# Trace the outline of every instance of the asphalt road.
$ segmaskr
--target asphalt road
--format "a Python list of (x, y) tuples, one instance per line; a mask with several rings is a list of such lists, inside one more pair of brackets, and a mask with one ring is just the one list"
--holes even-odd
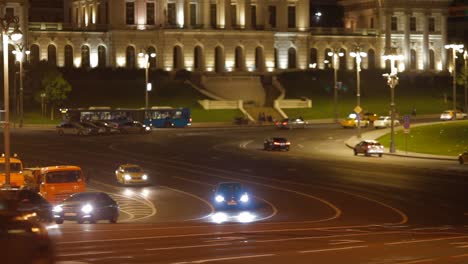
[[(60, 137), (51, 131), (14, 130), (12, 136), (12, 151), (20, 154), (26, 166), (35, 166), (67, 164), (81, 166), (90, 179), (89, 189), (106, 191), (120, 203), (121, 215), (118, 224), (99, 223), (95, 225), (68, 223), (49, 230), (56, 243), (57, 259), (61, 263), (322, 263), (468, 263), (468, 167), (449, 161), (425, 160), (385, 156), (381, 158), (375, 157), (353, 156), (352, 151), (344, 146), (344, 141), (357, 131), (332, 125), (312, 125), (306, 129), (278, 130), (270, 127), (207, 129), (194, 128), (159, 130), (147, 135), (122, 135), (95, 137)], [(240, 181), (255, 195), (251, 210), (241, 211), (216, 212), (211, 205), (213, 186), (222, 181)], [(118, 164), (127, 163), (138, 163), (150, 173), (151, 184), (141, 187), (122, 187), (115, 182), (114, 172)], [(271, 136), (286, 136), (292, 143), (290, 152), (268, 152), (262, 150), (263, 139)]]

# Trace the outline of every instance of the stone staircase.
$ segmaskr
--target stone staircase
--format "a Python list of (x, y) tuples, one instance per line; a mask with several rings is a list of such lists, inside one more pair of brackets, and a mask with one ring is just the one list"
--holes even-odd
[[(250, 107), (246, 106), (245, 109), (255, 120), (257, 122), (259, 122), (259, 119), (260, 113), (264, 113), (266, 118), (270, 114), (273, 120), (274, 121), (281, 120), (282, 118), (280, 114), (272, 107)], [(267, 123), (269, 122), (267, 121), (266, 121)]]

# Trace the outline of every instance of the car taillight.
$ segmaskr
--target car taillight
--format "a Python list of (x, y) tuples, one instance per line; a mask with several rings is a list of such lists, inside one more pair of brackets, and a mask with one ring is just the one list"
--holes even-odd
[(275, 142), (272, 144), (276, 145), (280, 145), (280, 143), (279, 142)]
[(286, 142), (286, 145), (290, 145), (290, 142)]
[(281, 123), (284, 125), (285, 125), (289, 124), (286, 122)]
[(367, 148), (371, 148), (372, 146), (371, 145), (367, 145)]
[(277, 122), (274, 123), (277, 125), (279, 125), (281, 123), (277, 121)]
[(189, 122), (192, 122), (192, 118), (191, 119), (190, 117)]

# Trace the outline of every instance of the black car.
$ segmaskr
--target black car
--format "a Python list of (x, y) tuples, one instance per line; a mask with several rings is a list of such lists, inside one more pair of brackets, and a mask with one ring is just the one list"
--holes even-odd
[(51, 222), (54, 220), (52, 212), (52, 205), (40, 195), (34, 191), (23, 189), (2, 189), (0, 192), (0, 199), (6, 201), (9, 207), (9, 209), (28, 216), (28, 218), (36, 219), (37, 221), (46, 222)]
[(111, 223), (116, 223), (119, 216), (119, 208), (117, 203), (107, 194), (103, 192), (81, 192), (73, 195), (66, 199), (60, 204), (54, 207), (53, 210), (54, 217), (57, 224), (62, 224), (66, 220), (77, 221), (80, 225), (86, 221), (90, 223), (95, 223), (100, 220), (107, 220)]
[(53, 243), (49, 237), (46, 229), (39, 223), (25, 217), (20, 213), (8, 210), (5, 209), (5, 201), (0, 201), (0, 239), (1, 263), (4, 264), (31, 263), (39, 263), (50, 264), (54, 263), (54, 254)]
[(218, 209), (225, 208), (247, 208), (251, 202), (250, 197), (247, 191), (243, 188), (241, 184), (237, 182), (224, 182), (218, 184), (214, 192), (213, 201), (214, 207)]
[(119, 130), (122, 134), (137, 133), (146, 133), (150, 132), (151, 128), (145, 125), (140, 122), (136, 121), (130, 121), (121, 124), (118, 126)]
[(282, 150), (289, 151), (290, 143), (286, 138), (282, 138), (276, 137), (275, 138), (271, 138), (267, 139), (264, 140), (264, 150), (269, 150), (267, 151), (274, 150)]

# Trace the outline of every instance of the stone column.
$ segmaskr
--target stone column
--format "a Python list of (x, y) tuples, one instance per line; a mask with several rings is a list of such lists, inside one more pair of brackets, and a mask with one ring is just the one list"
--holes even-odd
[(211, 28), (210, 21), (211, 16), (210, 11), (210, 0), (201, 0), (201, 14), (203, 27), (204, 29), (208, 29)]
[(159, 26), (163, 27), (166, 25), (167, 19), (167, 5), (165, 0), (160, 0), (156, 2), (157, 6), (157, 13), (156, 22)]
[(447, 69), (447, 49), (446, 51), (445, 46), (447, 43), (447, 12), (445, 11), (444, 10), (440, 17), (441, 19), (440, 23), (441, 41), (441, 56), (442, 68), (443, 70)]
[(423, 47), (422, 51), (423, 61), (423, 70), (427, 70), (429, 67), (429, 36), (428, 21), (430, 14), (431, 13), (424, 12), (423, 19), (423, 24), (422, 22), (423, 28)]
[(251, 28), (251, 15), (252, 17), (251, 10), (251, 0), (244, 0), (244, 26), (245, 24), (244, 28), (250, 30)]
[(185, 28), (189, 28), (191, 27), (190, 20), (191, 22), (190, 5), (190, 0), (184, 0), (184, 7), (183, 11), (184, 15), (184, 26)]
[(410, 28), (411, 12), (410, 10), (406, 10), (404, 16), (404, 31), (403, 50), (405, 58), (405, 68), (406, 70), (410, 69), (410, 61), (411, 57), (410, 46)]
[(176, 11), (176, 23), (178, 27), (183, 27), (184, 25), (184, 0), (176, 0), (176, 7), (175, 5)]
[(297, 2), (296, 9), (296, 25), (299, 30), (305, 30), (309, 29), (310, 25), (310, 10), (309, 12), (310, 6), (310, 1), (306, 0), (300, 0)]

